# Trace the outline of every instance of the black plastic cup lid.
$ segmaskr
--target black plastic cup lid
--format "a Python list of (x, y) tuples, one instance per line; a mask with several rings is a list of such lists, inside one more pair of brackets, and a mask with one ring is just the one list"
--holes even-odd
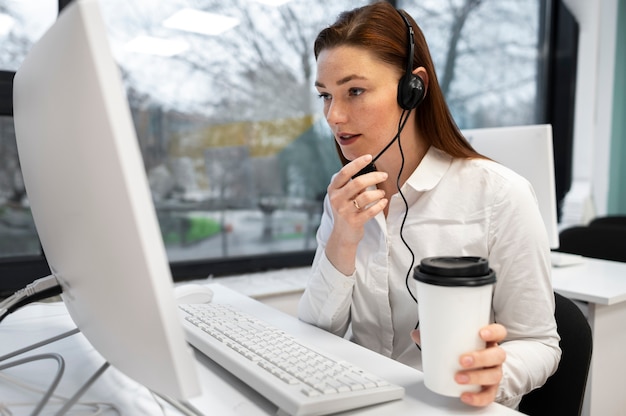
[(440, 256), (436, 257), (430, 257), (422, 259), (419, 265), (414, 269), (414, 278), (425, 283), (443, 286), (480, 286), (490, 284), (496, 281), (495, 273), (489, 267), (487, 259), (479, 257), (467, 256), (456, 257), (452, 256)]

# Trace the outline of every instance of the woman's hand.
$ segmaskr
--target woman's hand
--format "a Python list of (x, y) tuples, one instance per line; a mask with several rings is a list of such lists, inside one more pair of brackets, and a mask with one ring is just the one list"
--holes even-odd
[[(477, 384), (483, 387), (478, 393), (465, 392), (460, 396), (461, 400), (467, 404), (474, 406), (485, 406), (491, 403), (495, 400), (499, 385), (503, 375), (502, 366), (506, 358), (506, 352), (497, 344), (505, 339), (507, 332), (504, 326), (500, 324), (491, 324), (482, 328), (479, 333), (481, 338), (486, 342), (486, 349), (475, 351), (464, 354), (459, 358), (459, 363), (463, 369), (455, 374), (455, 381), (460, 384)], [(414, 330), (411, 334), (413, 340), (420, 345), (420, 334), (418, 330)]]
[(363, 234), (363, 225), (383, 210), (387, 203), (384, 191), (374, 187), (387, 179), (388, 173), (378, 171), (365, 174), (352, 179), (358, 172), (370, 163), (372, 159), (372, 155), (363, 155), (350, 162), (341, 169), (328, 186), (327, 190), (335, 221), (335, 227), (341, 227), (342, 234), (345, 238), (349, 235), (353, 236), (352, 241), (359, 242)]
[(326, 252), (327, 257), (338, 270), (347, 275), (353, 274), (356, 248), (364, 233), (364, 224), (379, 213), (383, 211), (388, 202), (384, 191), (376, 188), (377, 184), (386, 181), (388, 173), (378, 171), (365, 174), (352, 179), (353, 176), (370, 163), (372, 159), (372, 155), (364, 155), (355, 159), (343, 167), (333, 179), (327, 189), (328, 196), (333, 213), (334, 223), (333, 230), (327, 243)]
[(481, 391), (477, 393), (465, 392), (461, 395), (461, 400), (467, 404), (474, 406), (484, 406), (490, 404), (495, 400), (499, 385), (503, 375), (502, 366), (506, 358), (506, 353), (497, 343), (503, 341), (507, 333), (505, 327), (499, 324), (491, 324), (479, 330), (480, 336), (486, 343), (486, 348), (482, 350), (476, 351), (462, 355), (459, 361), (464, 370), (457, 372), (455, 379), (458, 384), (477, 384), (482, 386)]

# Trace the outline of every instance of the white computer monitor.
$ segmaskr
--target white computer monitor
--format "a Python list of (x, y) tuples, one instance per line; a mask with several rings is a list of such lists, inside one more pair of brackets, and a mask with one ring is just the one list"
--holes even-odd
[(76, 0), (64, 9), (55, 23), (34, 46), (14, 77), (14, 119), (19, 158), (30, 205), (43, 250), (51, 270), (63, 288), (62, 298), (80, 331), (110, 364), (131, 378), (162, 395), (183, 400), (199, 395), (200, 391), (193, 354), (185, 340), (175, 299), (170, 271), (123, 85), (109, 46), (104, 23), (96, 0)]
[(478, 152), (508, 167), (524, 177), (531, 183), (536, 195), (540, 212), (546, 228), (551, 249), (559, 248), (558, 222), (555, 183), (552, 132), (551, 126), (546, 124), (534, 125), (472, 129), (461, 130), (463, 134)]

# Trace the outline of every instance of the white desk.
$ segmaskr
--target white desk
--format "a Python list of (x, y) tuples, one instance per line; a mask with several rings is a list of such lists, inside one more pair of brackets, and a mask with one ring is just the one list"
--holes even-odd
[[(220, 285), (214, 285), (215, 302), (234, 303), (240, 308), (289, 332), (305, 342), (326, 350), (337, 356), (362, 366), (394, 383), (404, 386), (406, 390), (405, 399), (367, 408), (344, 413), (348, 415), (438, 415), (459, 414), (484, 415), (520, 415), (515, 411), (494, 403), (484, 408), (475, 408), (464, 405), (460, 400), (437, 395), (427, 390), (423, 383), (421, 372), (384, 357), (350, 342), (299, 321), (295, 318)], [(276, 407), (204, 356), (197, 354), (198, 368), (203, 390), (202, 397), (192, 400), (193, 404), (213, 415), (240, 415), (251, 416), (276, 414)], [(8, 317), (0, 325), (0, 355), (50, 336), (66, 331), (72, 326), (63, 304), (30, 305)], [(110, 368), (89, 390), (84, 399), (114, 403), (126, 414), (159, 414), (161, 411), (147, 391), (115, 370)], [(71, 395), (103, 361), (82, 336), (78, 334), (41, 349), (60, 352), (67, 360), (66, 374), (58, 389), (62, 394)], [(13, 370), (13, 374), (28, 377), (30, 383), (38, 380), (39, 385), (46, 386), (50, 379), (40, 374), (51, 375), (54, 367), (48, 364), (47, 370), (22, 368)], [(9, 402), (4, 398), (16, 395), (15, 387), (0, 380), (0, 401)], [(31, 408), (11, 408), (15, 415), (28, 414)], [(32, 404), (42, 396), (31, 394), (29, 399)]]
[(626, 415), (626, 383), (624, 379), (626, 372), (626, 263), (592, 259), (585, 259), (584, 264), (552, 268), (554, 290), (567, 297), (588, 302), (588, 319), (593, 333), (593, 354), (585, 398), (583, 414), (589, 416), (605, 416)]

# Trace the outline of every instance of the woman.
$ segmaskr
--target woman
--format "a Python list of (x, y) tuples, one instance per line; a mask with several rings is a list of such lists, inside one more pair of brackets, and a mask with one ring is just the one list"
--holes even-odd
[(317, 64), (317, 88), (324, 105), (324, 114), (332, 131), (344, 165), (328, 186), (322, 221), (317, 234), (318, 246), (308, 284), (299, 305), (299, 318), (343, 337), (349, 332), (352, 341), (411, 366), (421, 368), (418, 331), (414, 330), (418, 321), (412, 268), (421, 258), (439, 255), (467, 255), (485, 257), (498, 275), (492, 303), (492, 323), (479, 331), (488, 348), (458, 357), (464, 370), (455, 374), (457, 383), (483, 385), (479, 393), (464, 392), (460, 399), (473, 406), (483, 406), (495, 401), (515, 408), (525, 393), (542, 385), (555, 370), (560, 358), (550, 275), (551, 268), (547, 236), (529, 183), (518, 175), (475, 152), (456, 127), (442, 95), (424, 36), (411, 17), (383, 1), (341, 14), (335, 23), (318, 34), (314, 47)]

